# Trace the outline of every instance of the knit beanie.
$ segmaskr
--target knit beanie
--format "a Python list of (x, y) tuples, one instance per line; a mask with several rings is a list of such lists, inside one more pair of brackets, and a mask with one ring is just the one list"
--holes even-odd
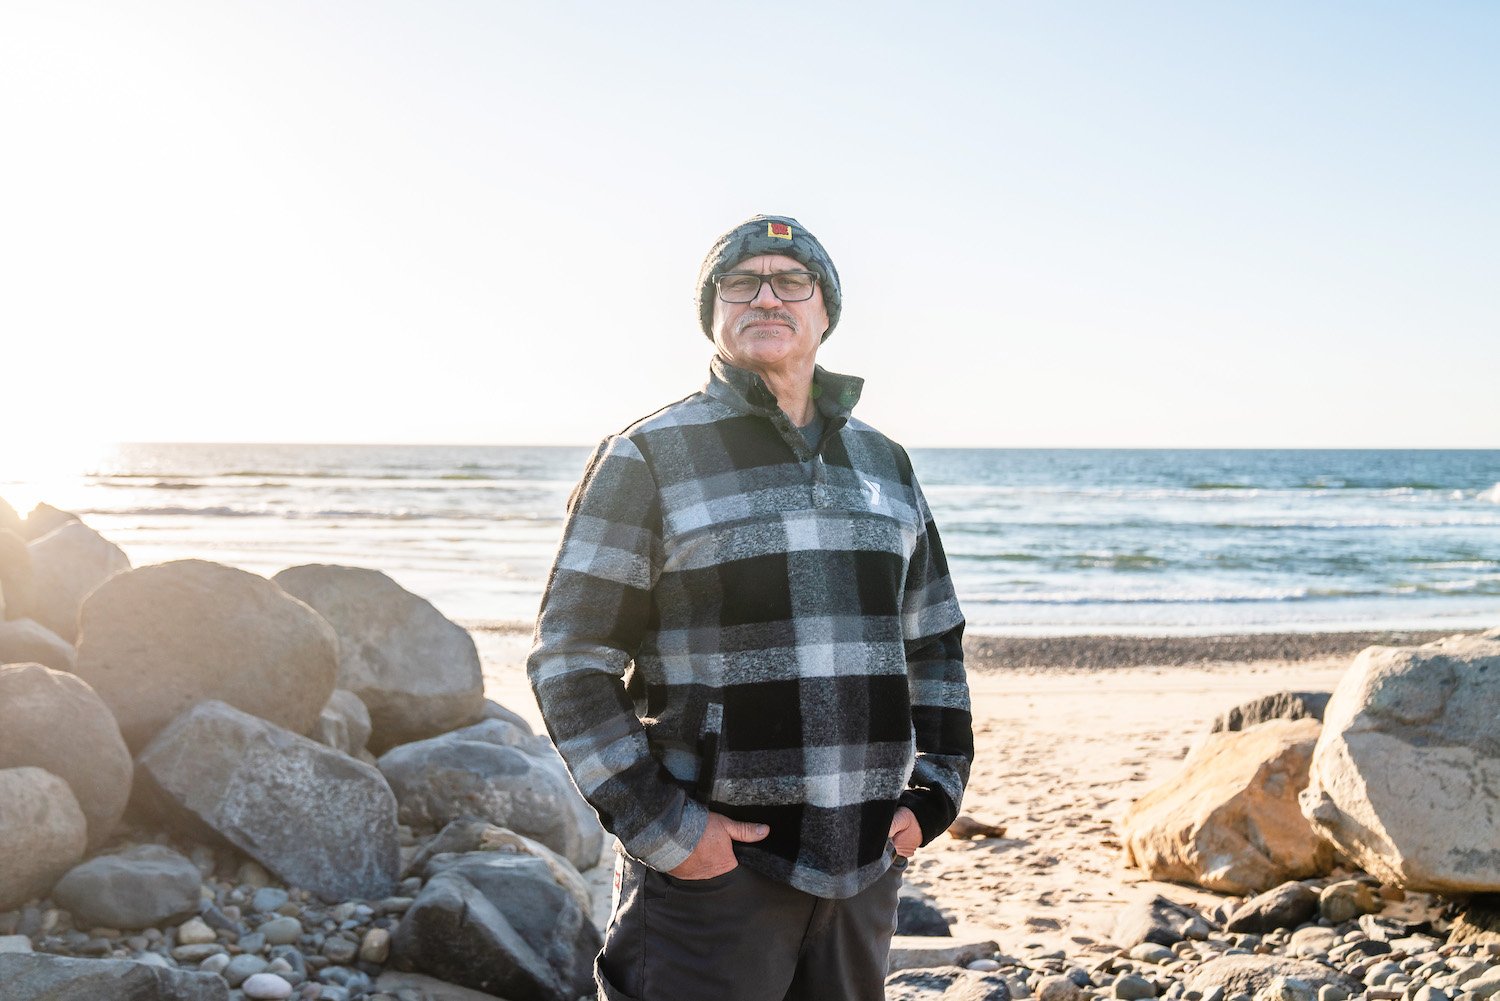
[(697, 302), (701, 326), (706, 336), (713, 338), (712, 321), (716, 289), (713, 275), (731, 269), (742, 261), (755, 256), (773, 254), (791, 257), (819, 275), (829, 327), (822, 337), (823, 342), (830, 336), (839, 319), (842, 304), (839, 278), (830, 258), (820, 242), (793, 218), (775, 215), (757, 215), (720, 236), (709, 252), (700, 269)]

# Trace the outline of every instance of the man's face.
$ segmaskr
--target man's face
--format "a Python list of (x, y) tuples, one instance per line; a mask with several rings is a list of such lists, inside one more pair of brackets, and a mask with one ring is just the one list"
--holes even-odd
[[(816, 283), (812, 298), (798, 302), (784, 302), (778, 299), (769, 282), (762, 284), (754, 300), (744, 303), (727, 303), (715, 296), (712, 324), (714, 341), (720, 354), (733, 364), (756, 371), (774, 368), (794, 367), (811, 362), (829, 323), (820, 285)], [(782, 255), (760, 255), (738, 262), (729, 272), (766, 275), (787, 271), (808, 271), (805, 266), (793, 258)]]

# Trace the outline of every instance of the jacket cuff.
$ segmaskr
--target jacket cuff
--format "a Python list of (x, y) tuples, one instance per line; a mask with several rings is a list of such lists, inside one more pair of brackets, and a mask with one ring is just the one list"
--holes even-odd
[(898, 800), (898, 806), (908, 807), (915, 815), (922, 833), (921, 846), (925, 846), (947, 830), (956, 818), (956, 811), (941, 791), (929, 788), (909, 788), (902, 792)]
[(649, 867), (660, 872), (667, 872), (683, 863), (697, 846), (705, 830), (709, 811), (703, 804), (685, 796), (676, 830), (664, 831), (660, 825), (653, 825), (627, 842), (622, 839), (622, 847), (627, 854)]

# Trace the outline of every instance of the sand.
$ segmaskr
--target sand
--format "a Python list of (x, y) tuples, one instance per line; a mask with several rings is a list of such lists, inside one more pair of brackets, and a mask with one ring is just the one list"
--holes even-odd
[[(1131, 802), (1173, 774), (1190, 748), (1218, 714), (1246, 700), (1283, 690), (1332, 690), (1357, 651), (1376, 639), (1406, 644), (1433, 638), (1425, 634), (1296, 634), (1283, 636), (1170, 638), (1075, 637), (1021, 640), (975, 637), (966, 641), (977, 755), (962, 812), (1006, 829), (1004, 837), (964, 842), (944, 835), (916, 853), (906, 879), (956, 922), (954, 933), (992, 938), (1007, 952), (1022, 956), (1036, 949), (1065, 949), (1070, 956), (1106, 949), (1111, 924), (1124, 905), (1160, 893), (1180, 902), (1211, 905), (1223, 898), (1191, 888), (1149, 881), (1123, 866), (1116, 823)], [(542, 733), (539, 713), (524, 676), (525, 633), (476, 629), (490, 697), (524, 716)], [(595, 871), (594, 881), (601, 886), (608, 877)]]

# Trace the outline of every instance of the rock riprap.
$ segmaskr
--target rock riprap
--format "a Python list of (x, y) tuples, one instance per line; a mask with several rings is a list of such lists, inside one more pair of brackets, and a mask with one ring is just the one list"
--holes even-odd
[(289, 883), (309, 889), (326, 899), (379, 898), (390, 894), (400, 869), (395, 798), (378, 769), (221, 702), (207, 701), (196, 706), (170, 723), (138, 757), (137, 785), (144, 799), (143, 807), (190, 837), (222, 838)]
[(543, 738), (519, 736), (516, 727), (496, 718), (442, 736), (400, 746), (381, 756), (377, 764), (390, 783), (400, 805), (400, 821), (415, 828), (438, 829), (459, 818), (483, 820), (536, 840), (562, 855), (580, 870), (596, 865), (604, 841), (597, 816), (578, 793), (562, 760)]
[(67, 781), (88, 822), (90, 849), (102, 846), (125, 811), (133, 778), (133, 763), (112, 713), (94, 691), (77, 676), (33, 663), (0, 665), (0, 768), (38, 766)]
[(202, 700), (217, 699), (297, 733), (310, 733), (333, 690), (338, 658), (337, 640), (326, 620), (263, 576), (201, 560), (184, 560), (143, 567), (111, 578), (89, 597), (82, 610), (77, 670), (114, 712), (128, 746), (138, 750), (172, 718)]
[(197, 913), (200, 900), (200, 872), (190, 859), (164, 846), (150, 844), (133, 846), (114, 854), (99, 855), (71, 869), (53, 888), (52, 899), (85, 925), (122, 929), (140, 929), (166, 923), (176, 923)]
[(1446, 893), (1500, 892), (1500, 727), (1496, 723), (1500, 697), (1500, 629), (1480, 635), (1453, 637), (1415, 648), (1371, 647), (1358, 656), (1334, 692), (1312, 762), (1310, 783), (1302, 797), (1303, 811), (1316, 829), (1370, 874), (1405, 888)]
[(130, 570), (130, 561), (120, 549), (80, 521), (71, 521), (30, 542), (28, 547), (32, 566), (30, 617), (70, 643), (78, 639), (80, 609), (89, 595), (114, 575)]
[(345, 689), (335, 689), (328, 702), (320, 713), (318, 723), (310, 736), (319, 742), (354, 757), (360, 757), (364, 752), (371, 733), (371, 721), (367, 708), (357, 695)]
[(87, 821), (67, 781), (40, 768), (28, 767), (0, 769), (0, 855), (0, 911), (16, 907), (33, 897), (46, 893), (58, 878), (82, 858), (87, 843)]
[(1128, 862), (1142, 868), (1151, 878), (1192, 883), (1220, 892), (1241, 894), (1262, 892), (1285, 881), (1319, 875), (1332, 868), (1333, 848), (1313, 831), (1299, 809), (1297, 795), (1307, 784), (1308, 764), (1321, 727), (1315, 720), (1272, 720), (1244, 730), (1213, 733), (1188, 757), (1178, 775), (1132, 804), (1121, 824)]
[(356, 693), (368, 709), (372, 726), (369, 749), (377, 755), (394, 746), (428, 738), (479, 720), (484, 702), (480, 660), (473, 639), (466, 630), (444, 617), (428, 600), (409, 592), (379, 570), (319, 564), (287, 568), (272, 578), (279, 586), (317, 610), (331, 623), (340, 640), (338, 687)]
[(54, 669), (71, 673), (76, 670), (76, 654), (74, 646), (29, 617), (0, 622), (0, 664), (19, 663), (39, 663)]
[(229, 990), (225, 981), (216, 975), (118, 959), (84, 959), (38, 954), (0, 954), (0, 985), (4, 1001), (178, 1001), (229, 1001)]
[(465, 857), (432, 878), (406, 912), (391, 938), (391, 964), (397, 969), (422, 973), (445, 981), (519, 1001), (572, 1001), (592, 991), (592, 961), (603, 943), (588, 914), (552, 876), (540, 858), (485, 851)]

